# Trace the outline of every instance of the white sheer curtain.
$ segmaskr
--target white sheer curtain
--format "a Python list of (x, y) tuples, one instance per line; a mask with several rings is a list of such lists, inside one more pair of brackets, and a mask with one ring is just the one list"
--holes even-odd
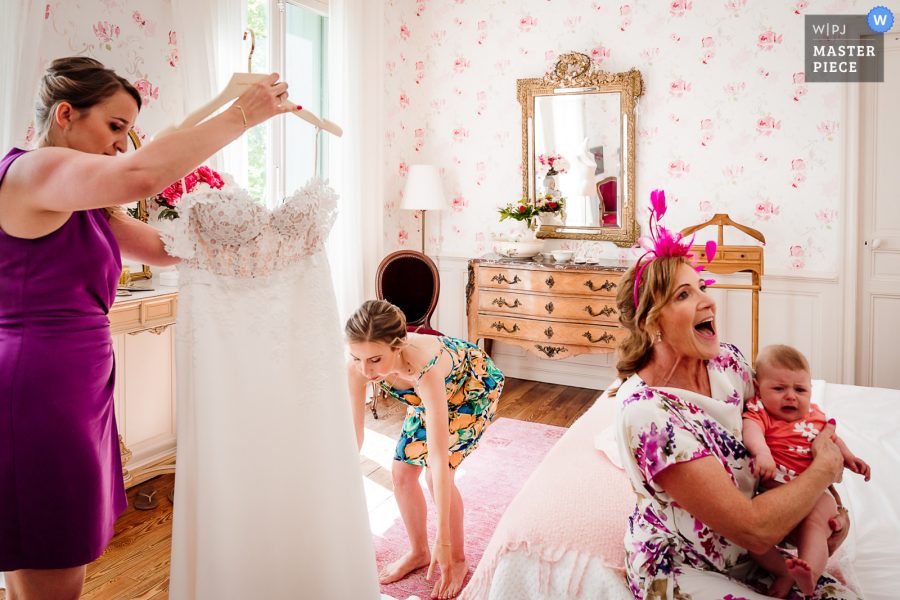
[(25, 148), (27, 128), (33, 117), (34, 96), (41, 76), (41, 66), (39, 62), (40, 39), (34, 39), (42, 32), (41, 21), (44, 4), (33, 0), (3, 2), (2, 17), (0, 21), (0, 38), (3, 42), (3, 49), (0, 53), (0, 153), (5, 154), (13, 144)]
[(383, 15), (382, 3), (369, 0), (329, 0), (329, 115), (344, 128), (344, 136), (330, 143), (330, 182), (340, 196), (339, 215), (329, 242), (328, 252), (333, 271), (339, 312), (342, 320), (347, 318), (364, 299), (374, 297), (374, 276), (382, 254), (383, 190), (381, 179), (381, 115), (382, 81), (379, 75), (382, 69), (381, 39)]
[[(184, 113), (172, 119), (177, 121), (207, 102), (223, 89), (234, 72), (246, 72), (246, 56), (243, 56), (242, 35), (244, 27), (245, 0), (172, 0), (172, 7), (181, 61), (179, 66), (182, 75), (184, 106)], [(219, 171), (231, 174), (240, 186), (247, 186), (247, 157), (246, 140), (243, 136), (208, 160), (208, 165)]]

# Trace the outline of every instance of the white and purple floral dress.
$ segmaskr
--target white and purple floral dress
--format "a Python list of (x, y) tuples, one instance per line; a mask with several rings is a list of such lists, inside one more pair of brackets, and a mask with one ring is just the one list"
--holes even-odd
[[(652, 388), (636, 374), (625, 381), (616, 394), (619, 404), (617, 417), (618, 437), (623, 466), (637, 496), (637, 502), (625, 534), (626, 568), (630, 587), (636, 599), (711, 600), (761, 600), (771, 581), (770, 575), (757, 566), (746, 550), (713, 531), (674, 502), (653, 479), (668, 466), (712, 455), (721, 463), (740, 491), (748, 497), (753, 496), (757, 481), (750, 468), (750, 455), (741, 441), (743, 404), (753, 393), (751, 370), (741, 353), (733, 346), (722, 343), (720, 356), (707, 362), (712, 398), (678, 388)], [(857, 596), (825, 573), (819, 581), (814, 600), (855, 600)], [(803, 598), (795, 588), (790, 598)]]

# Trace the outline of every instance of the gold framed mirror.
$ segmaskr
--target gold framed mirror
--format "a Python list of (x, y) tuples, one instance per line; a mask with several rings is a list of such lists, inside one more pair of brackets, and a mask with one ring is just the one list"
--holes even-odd
[(522, 109), (522, 196), (540, 208), (537, 237), (609, 241), (624, 247), (633, 245), (640, 235), (635, 216), (635, 103), (643, 92), (643, 81), (638, 69), (615, 73), (599, 70), (589, 55), (573, 52), (562, 55), (554, 67), (543, 78), (517, 79), (517, 97)]
[[(149, 222), (149, 212), (147, 206), (147, 199), (141, 199), (132, 205), (122, 206), (130, 216), (138, 219), (145, 223)], [(134, 281), (152, 278), (152, 272), (149, 265), (141, 264), (139, 270), (129, 268), (128, 281), (130, 283)], [(128, 135), (135, 151), (141, 147), (141, 142), (137, 133), (133, 129), (129, 129)], [(123, 263), (123, 268), (130, 265)]]

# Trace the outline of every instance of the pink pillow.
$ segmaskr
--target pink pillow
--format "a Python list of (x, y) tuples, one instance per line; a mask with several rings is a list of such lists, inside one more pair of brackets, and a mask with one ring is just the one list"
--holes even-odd
[[(485, 598), (490, 588), (494, 570), (504, 554), (521, 548), (553, 564), (569, 551), (576, 551), (585, 558), (598, 557), (604, 565), (624, 574), (624, 537), (627, 520), (634, 508), (635, 497), (624, 472), (614, 466), (604, 454), (594, 448), (594, 436), (612, 422), (615, 412), (615, 402), (604, 395), (565, 433), (532, 474), (504, 513), (469, 584), (460, 598)], [(570, 590), (580, 587), (578, 582), (572, 581)], [(571, 576), (583, 577), (583, 571)]]

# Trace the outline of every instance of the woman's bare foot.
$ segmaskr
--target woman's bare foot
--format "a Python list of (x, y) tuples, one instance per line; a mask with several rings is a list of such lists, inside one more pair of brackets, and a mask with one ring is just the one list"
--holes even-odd
[(769, 596), (777, 598), (786, 598), (794, 583), (794, 579), (789, 575), (784, 575), (786, 576), (777, 577), (767, 593)]
[(809, 564), (805, 561), (799, 558), (793, 559), (794, 558), (785, 560), (785, 565), (788, 572), (794, 580), (802, 593), (808, 596), (812, 594), (815, 590), (817, 579), (813, 573)]
[(381, 584), (388, 584), (402, 579), (415, 570), (428, 566), (430, 562), (430, 555), (428, 551), (422, 552), (415, 552), (411, 550), (397, 560), (385, 566), (379, 574), (379, 579)]
[(446, 599), (455, 598), (462, 590), (463, 584), (468, 573), (468, 563), (463, 559), (462, 561), (454, 561), (451, 565), (447, 578), (448, 582), (443, 593), (440, 591), (441, 578), (436, 582), (431, 594), (432, 598), (437, 598)]

